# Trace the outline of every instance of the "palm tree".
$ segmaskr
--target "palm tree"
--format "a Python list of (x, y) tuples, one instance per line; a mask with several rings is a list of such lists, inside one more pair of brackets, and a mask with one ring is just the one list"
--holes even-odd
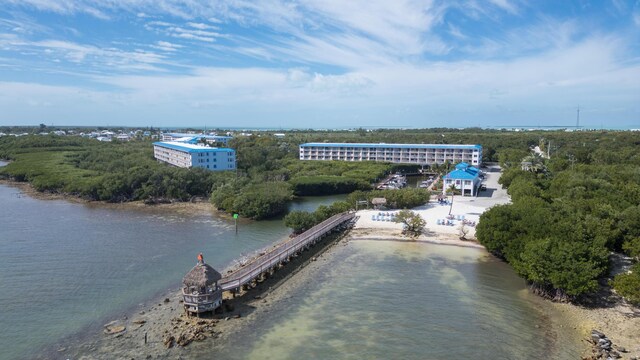
[(538, 154), (533, 154), (526, 157), (521, 161), (526, 162), (532, 164), (528, 167), (528, 171), (530, 171), (534, 173), (546, 173), (547, 171), (546, 167), (544, 164), (544, 159)]
[(448, 191), (450, 191), (452, 196), (451, 201), (449, 213), (450, 216), (451, 214), (453, 203), (455, 192), (456, 189), (455, 184), (451, 184), (447, 190)]

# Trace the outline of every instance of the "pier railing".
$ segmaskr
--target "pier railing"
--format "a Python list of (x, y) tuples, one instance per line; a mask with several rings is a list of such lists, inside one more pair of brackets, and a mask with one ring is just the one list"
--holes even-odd
[(260, 256), (248, 264), (234, 271), (226, 276), (218, 282), (222, 290), (229, 290), (239, 288), (255, 279), (263, 273), (283, 262), (287, 261), (291, 256), (301, 251), (306, 247), (314, 243), (335, 228), (354, 218), (355, 214), (350, 212), (335, 215), (316, 225), (305, 232), (286, 242), (280, 244), (273, 249)]
[(216, 300), (221, 298), (221, 290), (217, 290), (213, 292), (209, 293), (197, 294), (191, 294), (187, 292), (183, 288), (183, 299), (185, 304), (189, 305), (193, 305), (213, 303)]

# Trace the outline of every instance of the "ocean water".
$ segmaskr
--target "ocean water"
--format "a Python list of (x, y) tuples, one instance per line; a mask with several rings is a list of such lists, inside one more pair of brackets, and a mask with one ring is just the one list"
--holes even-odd
[[(526, 291), (524, 282), (516, 276), (511, 268), (479, 249), (386, 241), (354, 241), (322, 268), (327, 269), (281, 304), (276, 304), (255, 329), (245, 330), (222, 351), (215, 354), (219, 358), (242, 359), (575, 359), (580, 357), (579, 342), (560, 343), (548, 332), (549, 322), (540, 308), (540, 302)], [(196, 357), (203, 359), (214, 355), (204, 352)]]
[[(383, 358), (412, 359), (470, 358), (513, 359), (576, 358), (577, 344), (565, 344), (559, 351), (555, 338), (546, 332), (548, 321), (513, 270), (481, 250), (443, 246), (385, 241), (352, 241), (325, 265), (324, 270), (285, 300), (274, 305), (267, 318), (254, 329), (248, 329), (222, 349), (191, 354), (191, 358), (248, 359), (342, 359)], [(236, 236), (233, 220), (202, 214), (185, 215), (154, 211), (117, 209), (52, 200), (37, 200), (24, 195), (14, 188), (0, 185), (0, 359), (28, 359), (70, 337), (82, 336), (88, 328), (95, 328), (166, 291), (176, 289), (183, 276), (194, 264), (196, 254), (201, 251), (212, 266), (223, 269), (241, 255), (248, 255), (287, 236), (289, 232), (280, 219), (256, 222), (241, 222)], [(312, 210), (319, 205), (334, 202), (342, 197), (306, 198), (292, 205), (293, 209)], [(544, 357), (554, 350), (553, 357)]]
[[(0, 350), (0, 359), (25, 359), (68, 336), (72, 336), (88, 327), (102, 324), (136, 306), (178, 286), (183, 276), (195, 264), (196, 254), (203, 252), (208, 263), (221, 270), (241, 256), (247, 256), (288, 236), (289, 232), (280, 219), (256, 222), (240, 221), (237, 235), (232, 220), (212, 215), (184, 215), (155, 211), (112, 209), (97, 205), (86, 205), (57, 200), (39, 200), (28, 197), (15, 188), (0, 185)], [(313, 209), (319, 204), (331, 203), (335, 198), (305, 198), (292, 205), (296, 209)]]

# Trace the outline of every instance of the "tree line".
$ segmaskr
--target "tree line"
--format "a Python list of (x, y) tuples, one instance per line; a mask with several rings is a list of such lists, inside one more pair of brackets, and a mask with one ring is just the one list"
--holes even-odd
[[(491, 208), (482, 215), (476, 233), (478, 240), (491, 252), (509, 262), (518, 273), (531, 283), (534, 290), (546, 296), (560, 300), (572, 300), (598, 289), (598, 279), (608, 275), (610, 251), (623, 252), (637, 260), (640, 256), (640, 173), (640, 138), (639, 134), (621, 133), (616, 136), (602, 133), (600, 137), (589, 133), (583, 136), (591, 141), (574, 141), (575, 136), (557, 137), (549, 159), (538, 157), (532, 158), (520, 149), (512, 149), (501, 154), (499, 158), (504, 171), (499, 181), (511, 196), (512, 203)], [(613, 281), (614, 288), (631, 301), (640, 301), (640, 269), (635, 264), (633, 273), (620, 275)], [(523, 170), (521, 164), (523, 154), (530, 165), (529, 170)]]

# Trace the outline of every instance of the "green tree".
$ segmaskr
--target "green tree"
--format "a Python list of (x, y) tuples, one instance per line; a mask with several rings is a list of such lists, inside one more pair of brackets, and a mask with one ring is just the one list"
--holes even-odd
[(423, 231), (426, 225), (426, 221), (418, 214), (410, 210), (402, 210), (398, 212), (398, 213), (394, 221), (398, 223), (404, 224), (404, 230), (403, 232), (412, 236), (419, 236)]
[(522, 162), (527, 162), (529, 163), (528, 170), (525, 170), (535, 173), (546, 173), (547, 169), (544, 163), (544, 159), (538, 154), (536, 153), (527, 156), (522, 159)]
[(300, 211), (296, 210), (291, 212), (284, 217), (284, 225), (292, 229), (294, 234), (300, 234), (314, 226), (317, 222), (315, 214), (305, 211)]
[(636, 306), (640, 306), (640, 263), (637, 263), (631, 268), (630, 272), (626, 273), (618, 274), (611, 283), (616, 292), (622, 296), (628, 301)]
[(625, 252), (630, 256), (640, 259), (640, 205), (636, 206), (632, 206), (626, 209), (621, 215), (620, 224), (623, 240), (624, 241), (622, 246)]
[(585, 243), (573, 241), (567, 241), (560, 238), (547, 238), (528, 242), (521, 256), (522, 264), (519, 270), (529, 280), (544, 287), (549, 287), (556, 290), (555, 298), (564, 299), (566, 295), (573, 297), (597, 289), (597, 279), (605, 269), (597, 261), (593, 261), (594, 257), (603, 256), (603, 249), (594, 248)]

